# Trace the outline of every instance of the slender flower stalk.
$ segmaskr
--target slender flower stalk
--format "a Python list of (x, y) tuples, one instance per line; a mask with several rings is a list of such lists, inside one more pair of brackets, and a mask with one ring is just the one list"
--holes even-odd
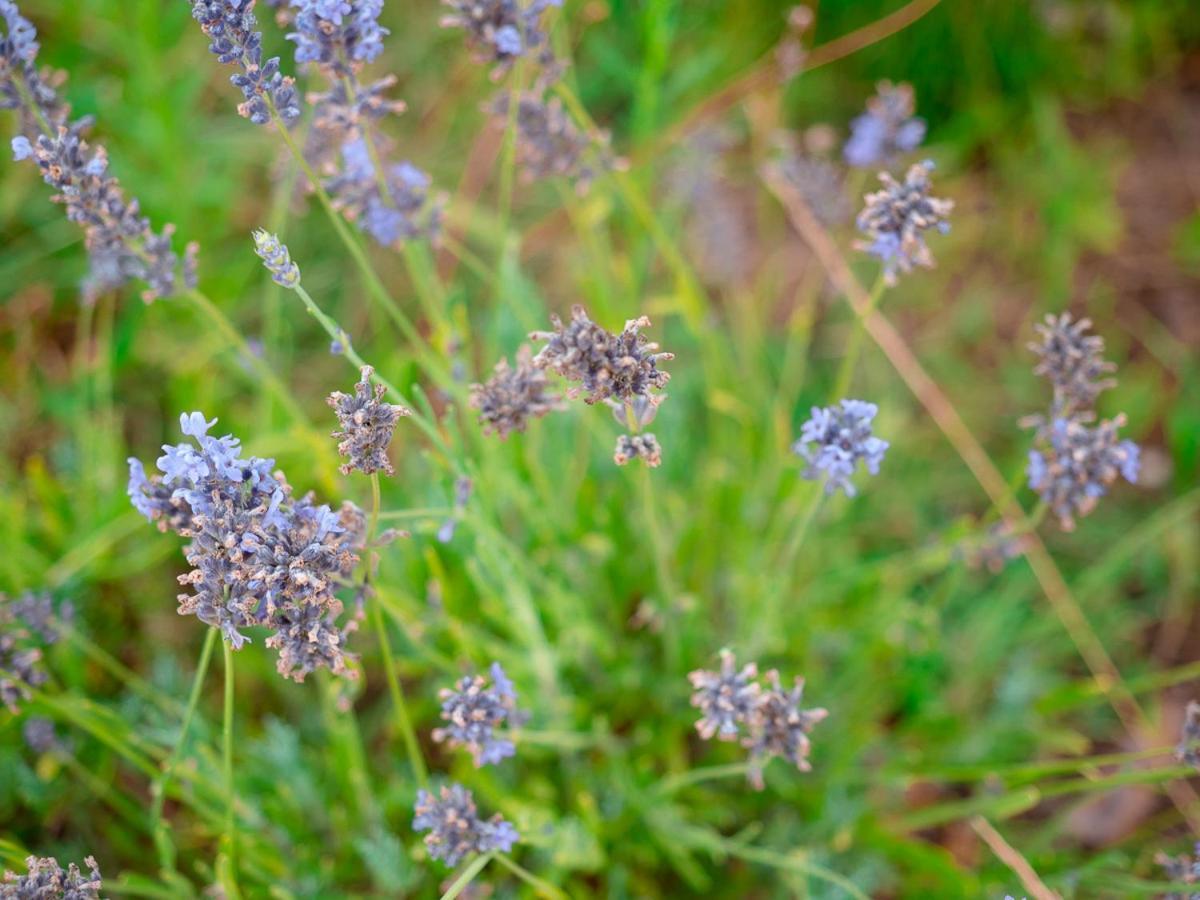
[(233, 641), (226, 639), (222, 641), (224, 662), (223, 742), (223, 771), (226, 806), (223, 844), (228, 860), (228, 872), (236, 890), (237, 856), (237, 828), (235, 812), (235, 800), (236, 796), (233, 761), (234, 715), (234, 670)]

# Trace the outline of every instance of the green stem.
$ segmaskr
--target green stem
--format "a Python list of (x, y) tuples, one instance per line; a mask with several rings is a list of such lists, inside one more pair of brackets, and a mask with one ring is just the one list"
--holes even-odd
[(197, 707), (206, 673), (218, 635), (218, 629), (210, 627), (207, 632), (195, 673), (179, 734), (169, 757), (164, 764), (162, 772), (151, 786), (152, 801), (151, 820), (152, 833), (158, 850), (160, 865), (163, 869), (175, 870), (174, 847), (167, 834), (169, 828), (163, 821), (163, 810), (166, 788), (181, 755)]
[(538, 895), (556, 900), (567, 900), (567, 895), (559, 889), (525, 869), (509, 857), (502, 854), (496, 854), (496, 860), (520, 879), (533, 888)]
[(474, 879), (498, 854), (494, 851), (475, 858), (452, 883), (441, 897), (441, 900), (455, 900)]
[(232, 643), (228, 640), (222, 640), (225, 676), (223, 720), (223, 768), (226, 805), (224, 843), (228, 861), (228, 876), (236, 891), (237, 853), (237, 838), (235, 816), (235, 794), (233, 761), (234, 705), (234, 668)]
[(708, 781), (740, 776), (745, 777), (752, 767), (748, 762), (735, 763), (699, 768), (661, 779), (653, 790), (657, 794), (665, 796), (675, 793), (687, 786)]
[(886, 283), (882, 272), (877, 278), (868, 299), (868, 304), (864, 311), (856, 315), (845, 353), (837, 375), (831, 401), (835, 403), (844, 398), (850, 386), (865, 335), (865, 322), (877, 310), (885, 291)]

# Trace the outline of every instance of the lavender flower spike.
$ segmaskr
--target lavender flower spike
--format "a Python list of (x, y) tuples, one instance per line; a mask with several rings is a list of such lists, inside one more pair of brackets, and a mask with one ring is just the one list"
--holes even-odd
[(67, 900), (98, 900), (102, 886), (101, 875), (95, 859), (89, 856), (84, 861), (89, 871), (86, 877), (73, 862), (65, 871), (53, 857), (41, 858), (31, 856), (26, 858), (27, 874), (22, 876), (7, 870), (0, 885), (0, 898), (7, 900), (41, 900), (45, 898), (63, 898)]
[(1035, 490), (1058, 518), (1063, 529), (1069, 531), (1075, 528), (1075, 517), (1087, 515), (1119, 476), (1132, 483), (1136, 483), (1141, 465), (1138, 445), (1128, 440), (1119, 440), (1118, 432), (1126, 418), (1121, 414), (1112, 420), (1103, 421), (1093, 428), (1076, 419), (1057, 418), (1040, 428), (1037, 437), (1038, 446), (1030, 450), (1027, 471), (1030, 487)]
[(841, 401), (839, 407), (813, 408), (810, 419), (802, 425), (801, 436), (791, 449), (808, 463), (802, 477), (811, 480), (826, 477), (825, 489), (830, 495), (840, 488), (850, 498), (857, 493), (850, 479), (859, 461), (864, 463), (869, 473), (875, 476), (889, 446), (888, 442), (874, 436), (872, 432), (872, 422), (879, 408), (873, 403), (847, 399)]
[(930, 160), (911, 166), (903, 182), (899, 182), (886, 172), (880, 173), (881, 190), (866, 195), (864, 208), (857, 217), (857, 227), (868, 239), (856, 242), (855, 247), (879, 258), (883, 262), (885, 282), (891, 286), (898, 282), (898, 275), (912, 271), (914, 267), (933, 268), (934, 260), (924, 238), (924, 232), (933, 228), (942, 234), (950, 231), (947, 219), (954, 202), (930, 196), (930, 174), (935, 166)]
[(350, 460), (340, 468), (344, 475), (355, 469), (369, 475), (380, 470), (391, 476), (395, 471), (386, 455), (399, 417), (411, 415), (411, 411), (402, 406), (381, 402), (386, 389), (381, 385), (375, 385), (373, 392), (369, 377), (375, 372), (371, 366), (364, 366), (353, 395), (334, 391), (326, 400), (334, 408), (342, 430), (333, 432), (332, 436), (340, 439), (338, 451)]
[(516, 694), (510, 681), (498, 663), (493, 663), (490, 670), (491, 685), (485, 676), (462, 677), (452, 689), (444, 689), (439, 693), (442, 703), (441, 718), (448, 723), (446, 727), (435, 729), (432, 734), (436, 742), (446, 742), (452, 747), (462, 746), (470, 750), (476, 767), (497, 763), (515, 754), (515, 746), (510, 739), (496, 737), (496, 729), (506, 724), (513, 725), (521, 718), (516, 709)]
[(703, 715), (695, 726), (702, 738), (708, 740), (715, 736), (724, 741), (736, 740), (740, 732), (740, 727), (748, 722), (758, 703), (761, 689), (755, 680), (758, 675), (757, 665), (749, 662), (738, 671), (733, 653), (727, 649), (719, 651), (720, 671), (695, 670), (687, 675), (695, 691), (691, 698), (691, 705), (699, 709)]
[(295, 289), (300, 283), (300, 269), (291, 259), (287, 246), (281, 243), (277, 236), (262, 229), (253, 232), (256, 254), (261, 258), (276, 284), (288, 289)]
[(808, 735), (814, 726), (827, 717), (828, 711), (822, 708), (804, 709), (800, 707), (805, 682), (803, 678), (797, 677), (791, 690), (783, 690), (778, 672), (772, 669), (764, 675), (769, 687), (759, 698), (750, 719), (750, 736), (743, 740), (743, 745), (750, 749), (752, 767), (749, 773), (751, 783), (758, 791), (763, 788), (762, 773), (766, 763), (774, 756), (782, 757), (801, 771), (808, 771), (812, 768), (808, 761), (811, 745)]
[(540, 23), (541, 15), (547, 8), (561, 6), (562, 0), (532, 0), (523, 9), (519, 0), (441, 0), (451, 11), (440, 20), (441, 26), (462, 28), (466, 34), (466, 41), (475, 59), (482, 63), (496, 63), (492, 73), (493, 80), (499, 80), (512, 66), (516, 60), (540, 49), (539, 62), (546, 63), (553, 59), (547, 44), (547, 36)]
[(868, 101), (866, 111), (851, 122), (851, 135), (843, 150), (846, 163), (856, 167), (867, 167), (890, 162), (902, 153), (914, 150), (924, 139), (926, 128), (924, 120), (913, 116), (915, 105), (913, 88), (907, 84), (894, 85), (886, 80), (877, 84), (877, 94)]
[(560, 395), (547, 393), (548, 382), (544, 372), (532, 364), (532, 354), (528, 345), (522, 345), (517, 354), (515, 368), (510, 366), (507, 359), (501, 359), (494, 367), (492, 376), (483, 384), (471, 384), (469, 405), (479, 413), (478, 418), (485, 434), (497, 433), (502, 441), (512, 432), (524, 432), (530, 419), (542, 417), (564, 407)]
[(414, 810), (413, 828), (417, 831), (429, 831), (424, 840), (431, 857), (442, 861), (452, 869), (470, 854), (495, 851), (508, 852), (520, 838), (514, 827), (497, 814), (486, 820), (479, 818), (472, 793), (458, 784), (440, 787), (437, 797), (425, 790), (419, 791)]

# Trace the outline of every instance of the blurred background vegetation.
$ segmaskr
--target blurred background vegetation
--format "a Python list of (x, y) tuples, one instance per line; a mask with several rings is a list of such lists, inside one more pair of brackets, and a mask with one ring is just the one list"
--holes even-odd
[[(384, 554), (380, 589), (428, 761), (518, 825), (520, 863), (574, 896), (847, 897), (828, 869), (874, 897), (1000, 897), (1028, 892), (972, 826), (982, 814), (1062, 897), (1146, 897), (1162, 890), (1154, 853), (1188, 850), (1192, 838), (1163, 791), (1162, 768), (1104, 767), (1096, 757), (1168, 749), (1199, 679), (1200, 518), (1200, 304), (1200, 18), (1192, 0), (943, 0), (905, 28), (791, 80), (768, 76), (706, 115), (747, 70), (773, 73), (788, 3), (571, 0), (553, 16), (555, 46), (574, 60), (569, 78), (705, 291), (701, 324), (686, 319), (678, 276), (628, 197), (604, 176), (581, 198), (559, 183), (518, 184), (510, 228), (496, 212), (499, 134), (480, 108), (495, 89), (432, 1), (386, 5), (387, 51), (371, 71), (395, 73), (409, 110), (390, 134), (450, 197), (450, 231), (486, 264), (482, 272), (437, 252), (446, 288), (441, 322), (424, 317), (400, 255), (376, 249), (371, 257), (436, 347), (476, 381), (553, 312), (582, 301), (609, 329), (644, 311), (653, 338), (675, 353), (669, 396), (655, 424), (665, 461), (651, 476), (610, 463), (616, 428), (599, 409), (572, 408), (503, 443), (481, 437), (468, 411), (445, 410), (445, 430), (470, 459), (475, 494), (448, 544), (434, 537), (453, 512), (454, 485), (412, 429), (400, 428), (383, 504), (413, 535)], [(237, 348), (188, 302), (108, 298), (84, 314), (77, 297), (86, 262), (80, 239), (30, 165), (0, 166), (0, 589), (48, 588), (74, 605), (78, 635), (48, 652), (52, 683), (27, 713), (53, 717), (70, 750), (37, 755), (20, 740), (23, 718), (0, 711), (0, 850), (11, 867), (28, 851), (73, 860), (96, 854), (114, 895), (181, 896), (213, 881), (220, 723), (219, 666), (210, 674), (188, 758), (197, 773), (167, 803), (181, 877), (164, 882), (146, 826), (147, 773), (171, 745), (203, 636), (199, 624), (175, 614), (180, 541), (156, 532), (127, 507), (124, 457), (154, 458), (184, 410), (201, 409), (324, 500), (369, 501), (365, 480), (339, 476), (324, 397), (355, 378), (293, 296), (271, 286), (248, 240), (253, 227), (277, 229), (303, 270), (306, 285), (380, 371), (411, 388), (419, 376), (408, 350), (366, 295), (317, 207), (298, 197), (277, 139), (234, 114), (235, 95), (181, 0), (22, 0), (41, 34), (43, 63), (71, 74), (65, 92), (151, 220), (201, 244), (201, 286), (287, 384), (308, 422), (299, 422), (271, 396)], [(1020, 558), (996, 572), (937, 550), (987, 526), (989, 503), (969, 472), (875, 347), (864, 351), (851, 393), (880, 404), (877, 432), (893, 443), (881, 475), (826, 504), (790, 570), (775, 567), (797, 515), (798, 465), (787, 449), (811, 405), (826, 403), (853, 319), (757, 174), (783, 145), (838, 139), (882, 78), (914, 84), (938, 194), (956, 200), (952, 233), (934, 243), (939, 268), (907, 277), (884, 301), (889, 316), (998, 464), (1019, 484), (1029, 437), (1016, 420), (1047, 402), (1025, 346), (1041, 316), (1068, 308), (1091, 316), (1120, 367), (1120, 386), (1102, 397), (1102, 414), (1125, 412), (1145, 455), (1142, 484), (1119, 488), (1070, 534), (1040, 529), (1078, 601), (1154, 725), (1126, 734)], [(239, 655), (237, 757), (248, 896), (435, 896), (444, 874), (410, 830), (413, 793), (372, 640), (359, 634), (365, 677), (340, 698), (326, 682), (285, 683), (257, 643)], [(698, 741), (685, 672), (711, 664), (722, 645), (808, 681), (807, 700), (832, 712), (814, 733), (813, 773), (772, 765), (762, 794), (735, 778), (686, 783), (681, 774), (742, 758), (738, 747)], [(496, 658), (508, 668), (533, 719), (514, 761), (482, 772), (430, 742), (439, 686)], [(805, 43), (820, 47), (897, 11), (901, 0), (822, 0)], [(529, 890), (494, 867), (480, 877), (501, 897)], [(266, 21), (267, 46), (293, 68), (281, 31)], [(853, 230), (846, 222), (834, 234), (848, 254)]]

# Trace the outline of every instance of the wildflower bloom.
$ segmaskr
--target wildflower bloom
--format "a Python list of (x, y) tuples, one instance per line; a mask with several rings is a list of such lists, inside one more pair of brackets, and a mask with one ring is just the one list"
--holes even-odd
[(219, 438), (208, 434), (215, 422), (196, 412), (180, 415), (181, 431), (194, 441), (165, 446), (157, 465), (162, 475), (149, 479), (140, 463), (131, 459), (129, 492), (133, 503), (146, 517), (191, 539), (184, 552), (192, 570), (178, 579), (192, 591), (179, 596), (179, 612), (218, 628), (236, 650), (248, 641), (241, 629), (257, 624), (274, 629), (266, 644), (280, 651), (277, 667), (281, 675), (300, 681), (314, 668), (327, 667), (336, 674), (351, 674), (343, 644), (353, 625), (341, 627), (336, 623), (344, 608), (334, 592), (346, 583), (358, 559), (354, 552), (366, 527), (361, 511), (347, 502), (337, 514), (326, 505), (316, 506), (309, 495), (296, 499), (281, 473), (273, 473), (274, 460), (240, 456), (240, 441), (229, 434)]
[(695, 726), (702, 738), (708, 740), (715, 736), (724, 741), (735, 740), (740, 733), (740, 727), (748, 722), (758, 702), (762, 687), (756, 682), (758, 671), (756, 663), (748, 663), (738, 671), (733, 652), (723, 648), (719, 653), (721, 666), (719, 671), (696, 670), (687, 675), (695, 691), (691, 698), (691, 705), (699, 709), (703, 715)]
[(886, 80), (878, 83), (876, 95), (867, 101), (867, 110), (851, 122), (851, 135), (843, 150), (845, 160), (850, 166), (865, 167), (892, 162), (898, 155), (914, 150), (923, 141), (926, 131), (925, 121), (914, 116), (915, 104), (913, 87), (907, 84), (894, 85)]
[(338, 451), (350, 461), (340, 467), (344, 475), (356, 469), (366, 474), (382, 471), (389, 475), (395, 474), (387, 454), (397, 421), (401, 417), (411, 415), (411, 411), (402, 406), (381, 402), (386, 389), (377, 383), (372, 391), (370, 377), (374, 371), (371, 366), (364, 366), (353, 395), (334, 391), (326, 400), (334, 409), (342, 429), (331, 434), (340, 440)]
[(763, 789), (762, 771), (768, 761), (775, 756), (781, 757), (802, 771), (812, 770), (808, 760), (811, 744), (808, 736), (814, 726), (829, 714), (824, 708), (801, 709), (804, 679), (797, 677), (791, 690), (785, 691), (781, 685), (779, 673), (773, 669), (764, 674), (768, 688), (759, 695), (749, 718), (749, 736), (743, 740), (743, 745), (751, 750), (751, 767), (749, 776), (754, 788)]
[(407, 161), (384, 165), (381, 178), (364, 137), (357, 137), (340, 145), (341, 166), (336, 175), (326, 181), (325, 188), (331, 195), (335, 208), (383, 246), (391, 246), (410, 239), (436, 234), (440, 228), (441, 203), (431, 196), (432, 181), (426, 173)]
[(1104, 342), (1101, 336), (1087, 334), (1092, 324), (1088, 318), (1073, 320), (1069, 312), (1058, 316), (1047, 315), (1044, 322), (1034, 326), (1040, 340), (1029, 344), (1029, 348), (1040, 358), (1033, 372), (1051, 382), (1054, 393), (1052, 416), (1067, 416), (1091, 409), (1100, 393), (1114, 386), (1116, 382), (1109, 375), (1116, 370), (1115, 364), (1103, 360)]
[(88, 871), (86, 877), (74, 863), (69, 864), (68, 870), (63, 870), (55, 858), (26, 857), (27, 874), (22, 876), (10, 871), (5, 871), (3, 882), (0, 886), (0, 897), (21, 900), (39, 898), (62, 898), (69, 900), (98, 900), (102, 886), (101, 875), (95, 859), (89, 856), (84, 860)]
[(924, 232), (934, 229), (942, 233), (950, 231), (947, 219), (954, 202), (930, 196), (930, 174), (934, 167), (932, 162), (926, 161), (911, 166), (902, 183), (884, 171), (879, 176), (883, 189), (865, 196), (865, 205), (857, 219), (857, 227), (869, 240), (856, 242), (856, 248), (875, 256), (883, 262), (885, 282), (890, 285), (897, 283), (897, 273), (908, 273), (915, 267), (933, 268), (934, 260), (924, 238)]
[(480, 63), (496, 63), (491, 76), (495, 80), (501, 78), (519, 58), (541, 49), (539, 61), (545, 63), (551, 58), (547, 43), (547, 36), (540, 23), (543, 12), (551, 7), (561, 6), (562, 0), (532, 0), (523, 8), (519, 0), (441, 0), (451, 11), (439, 20), (442, 27), (464, 29), (467, 45)]
[(535, 367), (552, 370), (572, 382), (579, 382), (582, 387), (569, 389), (566, 396), (573, 398), (586, 391), (585, 402), (592, 404), (612, 398), (622, 403), (629, 403), (639, 396), (654, 402), (658, 395), (650, 393), (664, 387), (671, 376), (658, 368), (658, 362), (673, 359), (673, 354), (658, 351), (658, 345), (647, 340), (639, 330), (651, 324), (646, 316), (627, 321), (622, 332), (614, 335), (591, 320), (582, 306), (574, 306), (570, 324), (564, 324), (557, 315), (550, 316), (554, 332), (532, 332), (529, 339), (548, 342), (531, 361)]
[(290, 123), (300, 116), (300, 106), (293, 78), (281, 75), (279, 57), (271, 57), (264, 62), (262, 55), (262, 33), (256, 29), (257, 22), (253, 12), (254, 0), (191, 0), (193, 17), (210, 40), (209, 50), (221, 63), (235, 65), (241, 70), (229, 80), (243, 93), (244, 101), (238, 108), (239, 114), (258, 125), (268, 124), (276, 113), (284, 123)]
[(875, 404), (857, 400), (843, 399), (837, 407), (812, 407), (810, 419), (802, 426), (800, 438), (793, 445), (792, 450), (806, 461), (807, 466), (802, 474), (805, 479), (812, 480), (825, 477), (825, 491), (830, 494), (841, 488), (847, 496), (855, 496), (856, 490), (850, 479), (858, 463), (862, 461), (871, 475), (876, 475), (890, 443), (872, 435), (872, 422), (879, 410)]
[(1175, 752), (1176, 759), (1180, 762), (1200, 769), (1200, 703), (1191, 700), (1186, 707), (1185, 721), (1182, 728), (1180, 740)]
[(436, 796), (425, 790), (420, 790), (414, 808), (413, 828), (417, 831), (429, 831), (423, 840), (432, 858), (442, 860), (448, 867), (456, 867), (467, 855), (496, 851), (507, 852), (520, 838), (513, 826), (497, 814), (486, 820), (479, 818), (472, 793), (458, 784), (448, 786), (442, 786)]
[(278, 237), (259, 228), (253, 232), (256, 253), (263, 261), (273, 280), (284, 288), (293, 289), (300, 284), (300, 271), (298, 266), (292, 261), (287, 247), (279, 241)]
[(485, 434), (497, 433), (503, 441), (511, 432), (524, 432), (530, 419), (542, 417), (563, 407), (561, 396), (547, 392), (548, 384), (544, 371), (531, 363), (532, 355), (528, 345), (522, 345), (517, 354), (515, 367), (510, 366), (507, 359), (501, 359), (495, 366), (491, 377), (484, 383), (470, 385), (469, 405), (479, 413), (478, 418)]
[(374, 61), (383, 50), (383, 38), (391, 32), (377, 23), (383, 6), (383, 0), (291, 0), (291, 6), (297, 9), (293, 21), (295, 30), (286, 37), (297, 44), (295, 56), (297, 63), (311, 62), (340, 74), (350, 74), (352, 64)]
[(622, 466), (634, 459), (641, 459), (649, 468), (657, 468), (661, 463), (662, 457), (661, 448), (654, 434), (645, 432), (630, 435), (624, 434), (618, 436), (613, 457), (615, 464)]
[[(516, 140), (516, 160), (525, 179), (530, 181), (553, 177), (563, 177), (574, 181), (577, 192), (585, 193), (597, 174), (596, 163), (607, 165), (611, 162), (607, 157), (607, 136), (602, 134), (594, 138), (581, 131), (570, 118), (558, 97), (545, 98), (544, 86), (534, 90), (522, 92), (518, 98), (515, 114)], [(493, 117), (503, 125), (508, 121), (511, 99), (509, 93), (505, 92), (497, 96), (487, 108)]]
[(22, 133), (29, 141), (41, 133), (43, 118), (52, 130), (66, 121), (68, 110), (49, 83), (43, 80), (37, 68), (36, 61), (40, 48), (35, 27), (22, 16), (15, 2), (11, 0), (0, 0), (0, 108), (19, 111)]
[(1063, 530), (1073, 530), (1076, 516), (1088, 515), (1118, 476), (1132, 483), (1137, 481), (1140, 462), (1139, 448), (1133, 441), (1119, 439), (1118, 430), (1125, 422), (1124, 415), (1091, 427), (1077, 419), (1058, 418), (1038, 429), (1037, 446), (1029, 451), (1027, 471), (1030, 487), (1037, 492), (1057, 517)]
[(26, 622), (18, 616), (18, 604), (0, 593), (0, 703), (14, 714), (18, 711), (21, 703), (29, 699), (30, 689), (38, 687), (47, 680), (47, 675), (41, 665), (42, 653), (38, 641)]
[(490, 680), (483, 675), (463, 676), (452, 689), (443, 689), (439, 695), (442, 702), (441, 718), (448, 723), (446, 727), (434, 729), (432, 736), (436, 742), (445, 742), (452, 747), (465, 747), (471, 752), (476, 768), (496, 763), (515, 754), (515, 747), (511, 739), (496, 737), (496, 729), (506, 724), (513, 725), (520, 718), (516, 708), (516, 692), (499, 663), (493, 663), (490, 669)]

